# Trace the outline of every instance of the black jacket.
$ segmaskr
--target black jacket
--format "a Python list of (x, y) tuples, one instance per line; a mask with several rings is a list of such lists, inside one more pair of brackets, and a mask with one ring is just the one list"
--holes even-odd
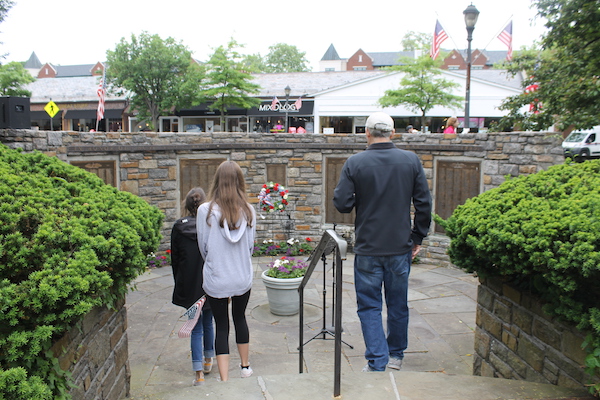
[[(356, 238), (354, 252), (359, 255), (380, 256), (401, 255), (411, 251), (413, 244), (420, 245), (428, 232), (431, 220), (432, 203), (427, 181), (423, 167), (417, 155), (411, 152), (398, 149), (393, 142), (384, 142), (371, 144), (367, 150), (349, 157), (343, 167), (337, 187), (335, 188), (333, 202), (339, 212), (348, 213), (356, 208), (355, 231)], [(414, 207), (414, 220), (411, 228), (411, 202)]]
[[(172, 300), (173, 304), (188, 308), (205, 293), (202, 288), (203, 280), (203, 267), (204, 261), (200, 253), (197, 241), (196, 218), (191, 216), (179, 219), (174, 223), (171, 234), (171, 261), (175, 283)], [(204, 307), (208, 307), (208, 302), (206, 302)]]

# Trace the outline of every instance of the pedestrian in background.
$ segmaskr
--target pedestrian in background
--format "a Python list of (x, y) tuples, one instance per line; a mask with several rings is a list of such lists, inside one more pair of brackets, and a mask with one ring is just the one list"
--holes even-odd
[(215, 350), (221, 381), (227, 381), (229, 368), (229, 303), (231, 299), (232, 314), (238, 351), (241, 359), (240, 372), (242, 378), (250, 377), (253, 373), (249, 363), (249, 332), (245, 314), (250, 294), (253, 278), (252, 255), (256, 226), (256, 215), (252, 206), (248, 203), (243, 173), (239, 165), (232, 161), (224, 161), (217, 169), (209, 193), (209, 202), (201, 205), (197, 214), (198, 244), (205, 261), (203, 286), (215, 318), (216, 328)]
[(457, 118), (453, 117), (449, 117), (447, 121), (446, 126), (443, 132), (443, 133), (448, 134), (453, 134), (457, 133), (457, 129), (459, 124)]
[[(385, 113), (377, 112), (368, 117), (366, 127), (367, 149), (348, 158), (342, 169), (339, 181), (335, 189), (333, 202), (338, 211), (349, 214), (354, 208), (356, 212), (355, 222), (354, 271), (358, 313), (366, 347), (365, 357), (369, 361), (362, 371), (384, 371), (387, 367), (400, 370), (408, 343), (408, 281), (412, 259), (419, 253), (423, 238), (427, 236), (431, 220), (432, 203), (428, 184), (422, 164), (416, 154), (397, 148), (391, 139), (395, 131), (393, 119)], [(387, 307), (387, 336), (383, 326), (382, 314), (382, 285)], [(414, 207), (414, 218), (411, 228), (411, 203)]]
[[(197, 187), (189, 191), (182, 205), (183, 212), (186, 216), (177, 220), (173, 226), (171, 234), (171, 262), (175, 284), (172, 297), (172, 303), (188, 309), (200, 298), (206, 294), (202, 288), (203, 280), (203, 267), (204, 261), (198, 247), (196, 223), (197, 208), (205, 201), (205, 193), (202, 188)], [(195, 372), (194, 387), (204, 383), (204, 374), (210, 373), (212, 366), (212, 359), (214, 355), (214, 339), (213, 316), (209, 304), (205, 301), (200, 318), (191, 333), (191, 345), (192, 367)]]

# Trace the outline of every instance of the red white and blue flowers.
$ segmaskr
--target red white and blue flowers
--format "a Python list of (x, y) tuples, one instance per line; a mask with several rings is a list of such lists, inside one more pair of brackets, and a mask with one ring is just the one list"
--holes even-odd
[(258, 196), (259, 204), (262, 209), (266, 212), (283, 212), (288, 204), (288, 200), (289, 191), (283, 186), (278, 183), (270, 182), (264, 184)]

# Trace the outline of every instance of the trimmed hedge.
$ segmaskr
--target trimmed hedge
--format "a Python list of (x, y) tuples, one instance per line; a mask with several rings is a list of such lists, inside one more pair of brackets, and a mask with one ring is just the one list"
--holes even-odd
[[(469, 200), (461, 206), (445, 221), (435, 218), (445, 229), (451, 241), (448, 253), (452, 262), (459, 267), (482, 276), (501, 276), (522, 288), (538, 295), (547, 303), (545, 311), (575, 324), (580, 330), (588, 332), (587, 349), (590, 354), (586, 360), (588, 371), (592, 376), (600, 371), (600, 160), (587, 161), (580, 164), (570, 164), (567, 159), (566, 164), (554, 166), (536, 174), (509, 179), (498, 187)], [(598, 392), (600, 384), (596, 383), (592, 390)]]
[(126, 294), (128, 284), (146, 268), (147, 255), (156, 249), (160, 241), (160, 232), (163, 216), (159, 209), (131, 194), (106, 185), (96, 176), (81, 169), (37, 152), (26, 154), (0, 146), (0, 399), (68, 398), (68, 376), (62, 371), (49, 351), (53, 340), (60, 336), (94, 307), (104, 305), (111, 306)]

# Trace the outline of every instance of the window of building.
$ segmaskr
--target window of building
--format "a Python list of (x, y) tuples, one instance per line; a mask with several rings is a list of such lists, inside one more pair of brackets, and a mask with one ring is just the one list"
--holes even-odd
[(325, 72), (331, 72), (335, 71), (335, 68), (327, 67), (326, 69), (325, 67)]
[(217, 117), (183, 117), (182, 120), (183, 132), (217, 132), (221, 131), (220, 126), (220, 119)]
[(319, 133), (323, 133), (323, 128), (333, 128), (334, 132), (333, 133), (353, 133), (353, 117), (320, 117), (321, 132)]
[(237, 116), (233, 117), (226, 117), (227, 128), (227, 132), (248, 132), (248, 117), (244, 116)]
[(177, 117), (160, 117), (160, 132), (178, 132), (179, 130), (179, 118)]
[(362, 62), (363, 61), (362, 56), (363, 55), (359, 55), (358, 58), (358, 62)]
[(353, 70), (358, 71), (366, 71), (367, 69), (367, 67), (365, 66), (355, 66), (354, 65)]

